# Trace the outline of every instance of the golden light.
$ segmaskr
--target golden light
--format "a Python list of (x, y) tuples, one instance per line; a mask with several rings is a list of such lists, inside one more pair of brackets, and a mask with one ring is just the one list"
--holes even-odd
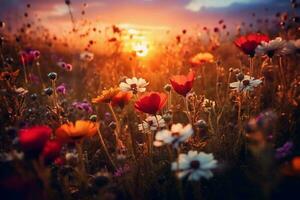
[(132, 49), (136, 54), (139, 57), (144, 57), (148, 55), (149, 50), (149, 46), (146, 42), (142, 42), (140, 43), (132, 44)]
[(140, 30), (133, 28), (128, 28), (126, 34), (124, 34), (122, 39), (124, 43), (124, 51), (127, 52), (134, 52), (137, 56), (141, 58), (146, 57), (149, 55), (150, 51), (150, 45), (151, 47), (150, 40), (150, 36), (148, 32), (144, 30)]

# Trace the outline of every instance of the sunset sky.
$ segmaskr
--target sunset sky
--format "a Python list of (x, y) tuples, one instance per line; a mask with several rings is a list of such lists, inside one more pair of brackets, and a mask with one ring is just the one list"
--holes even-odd
[[(87, 3), (88, 7), (85, 10), (85, 14), (84, 18), (91, 20), (96, 20), (105, 24), (131, 24), (158, 27), (156, 28), (184, 27), (194, 25), (210, 25), (215, 23), (220, 19), (225, 19), (233, 24), (250, 18), (251, 13), (255, 11), (257, 15), (272, 16), (277, 12), (287, 10), (289, 5), (290, 0), (71, 0), (72, 4), (72, 10), (75, 16), (75, 20), (82, 19), (81, 11), (83, 10), (83, 4)], [(59, 29), (66, 25), (69, 20), (68, 10), (63, 0), (0, 0), (1, 4), (0, 9), (0, 17), (6, 19), (13, 19), (17, 22), (20, 16), (26, 11), (26, 4), (31, 3), (30, 13), (31, 17), (41, 18), (44, 24), (50, 26), (54, 26)], [(269, 12), (264, 10), (269, 7)]]

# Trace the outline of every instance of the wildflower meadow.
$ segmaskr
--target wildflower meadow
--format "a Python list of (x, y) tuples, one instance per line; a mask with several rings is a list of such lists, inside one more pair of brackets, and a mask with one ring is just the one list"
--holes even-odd
[[(247, 18), (234, 23), (221, 17), (209, 25), (199, 25), (195, 27), (163, 28), (139, 27), (113, 22), (102, 23), (111, 12), (96, 12), (100, 20), (94, 20), (88, 15), (96, 6), (115, 5), (115, 1), (54, 0), (57, 10), (51, 12), (46, 1), (4, 1), (3, 5), (9, 5), (16, 9), (0, 17), (0, 199), (41, 200), (63, 199), (78, 200), (121, 200), (125, 199), (142, 200), (211, 200), (298, 199), (300, 183), (300, 15), (300, 3), (296, 0), (279, 0), (287, 7), (277, 12), (271, 3), (261, 14), (251, 11)], [(140, 7), (145, 4), (153, 6), (176, 5), (186, 1), (154, 1), (136, 1)], [(38, 6), (60, 19), (57, 23), (44, 22), (46, 18), (37, 10)], [(192, 0), (185, 8), (193, 11), (202, 1)], [(122, 11), (128, 9), (125, 1), (117, 1)], [(136, 16), (129, 11), (118, 15)]]

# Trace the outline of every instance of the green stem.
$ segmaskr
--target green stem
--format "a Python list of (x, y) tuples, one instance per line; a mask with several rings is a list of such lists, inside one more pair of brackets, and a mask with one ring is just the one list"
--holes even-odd
[(82, 149), (82, 144), (81, 142), (77, 142), (76, 145), (76, 147), (80, 161), (80, 172), (85, 175), (86, 173), (85, 165), (84, 161), (84, 157)]
[(37, 66), (38, 73), (40, 80), (42, 84), (42, 87), (45, 88), (45, 85), (41, 74), (40, 65), (39, 64), (35, 65)]
[(189, 120), (189, 122), (191, 125), (192, 123), (193, 125), (192, 120), (189, 109), (188, 100), (186, 96), (184, 99), (186, 110), (186, 114)]
[(22, 61), (24, 73), (25, 83), (27, 86), (28, 82), (28, 78), (26, 66), (24, 62), (25, 61)]
[(120, 123), (111, 104), (109, 102), (108, 106), (113, 116), (114, 120), (116, 124), (116, 128), (115, 135), (116, 133), (117, 146), (120, 140), (119, 136), (120, 134), (121, 128)]
[(109, 153), (109, 152), (103, 138), (99, 128), (97, 129), (98, 133), (98, 137), (99, 135), (101, 145), (102, 145), (106, 155), (110, 161), (115, 171), (116, 168), (116, 165), (113, 160)]
[(57, 107), (57, 100), (56, 85), (55, 80), (51, 80), (52, 87), (53, 91), (53, 103), (54, 107), (58, 108)]

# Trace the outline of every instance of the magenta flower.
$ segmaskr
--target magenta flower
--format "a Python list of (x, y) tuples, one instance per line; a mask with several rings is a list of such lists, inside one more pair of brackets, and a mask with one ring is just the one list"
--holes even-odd
[(66, 94), (66, 87), (64, 83), (63, 83), (57, 87), (56, 90), (57, 93), (64, 95)]
[(57, 64), (59, 67), (66, 71), (72, 71), (73, 67), (71, 64), (61, 61), (60, 60)]
[(38, 50), (26, 49), (24, 50), (19, 52), (20, 60), (22, 64), (31, 64), (35, 61), (39, 59), (40, 55), (40, 52)]

